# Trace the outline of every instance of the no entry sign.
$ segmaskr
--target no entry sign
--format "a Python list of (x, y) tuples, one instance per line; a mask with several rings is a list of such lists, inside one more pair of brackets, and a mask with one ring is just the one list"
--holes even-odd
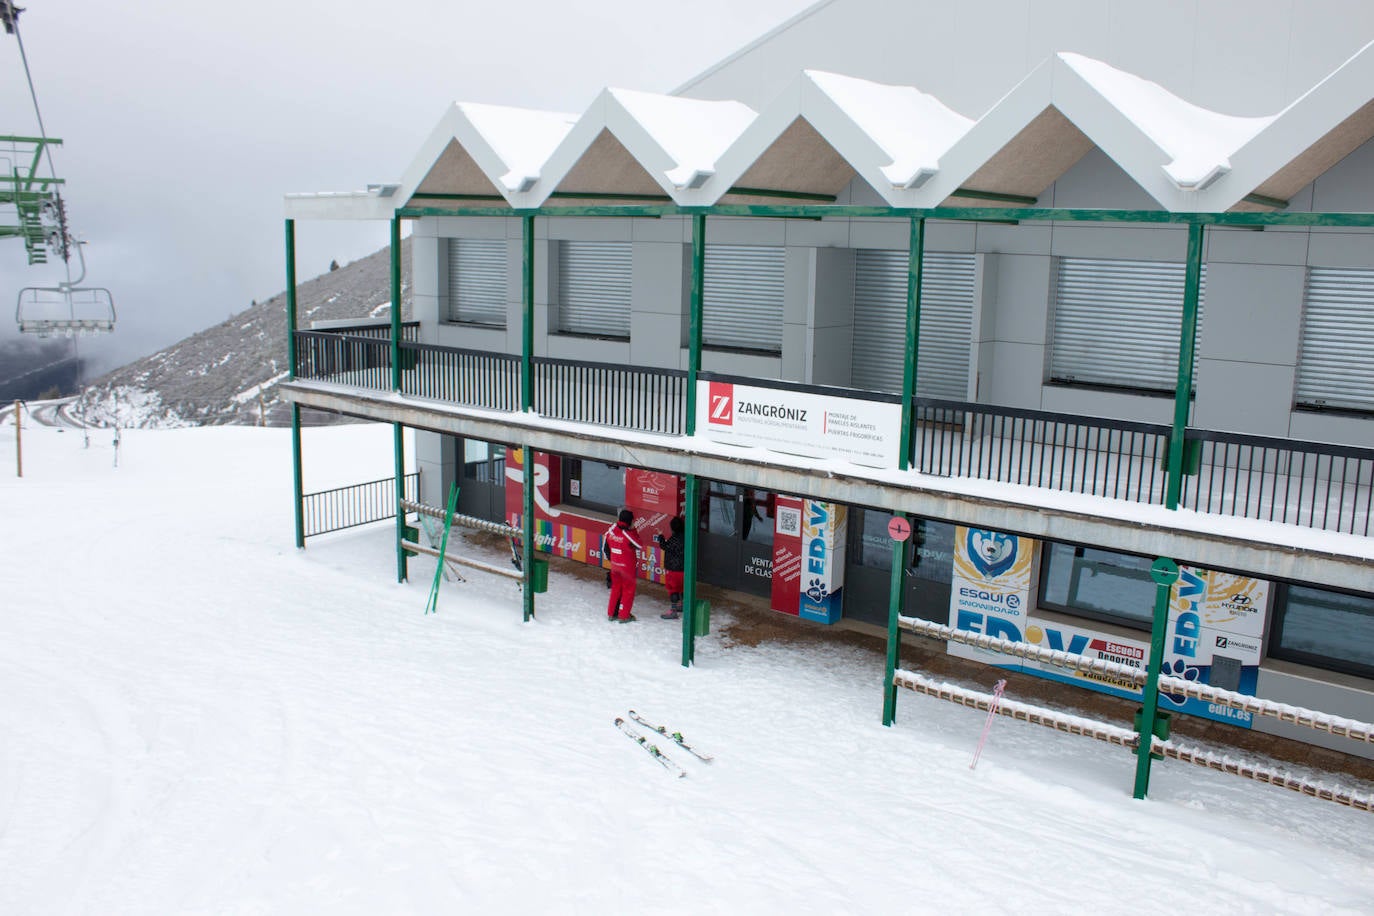
[(895, 515), (889, 522), (887, 529), (891, 538), (896, 541), (904, 541), (910, 536), (911, 530), (910, 523), (905, 519)]

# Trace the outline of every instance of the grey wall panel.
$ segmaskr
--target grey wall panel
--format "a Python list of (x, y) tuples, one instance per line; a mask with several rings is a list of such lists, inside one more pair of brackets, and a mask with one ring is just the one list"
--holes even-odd
[(826, 219), (821, 221), (807, 220), (786, 220), (785, 238), (787, 247), (818, 247), (841, 248), (849, 246), (849, 225), (847, 220)]
[(1360, 417), (1308, 411), (1294, 411), (1291, 416), (1288, 435), (1294, 438), (1313, 441), (1335, 443), (1374, 448), (1374, 423)]
[(1290, 408), (1294, 383), (1294, 370), (1292, 366), (1275, 365), (1210, 359), (1198, 361), (1195, 377), (1197, 396), (1190, 424), (1210, 430), (1244, 433), (1255, 435), (1283, 437), (1288, 435)]
[(1095, 146), (1053, 184), (1052, 188), (1041, 197), (1040, 205), (1061, 208), (1108, 208), (1158, 210), (1160, 205), (1102, 151)]
[[(1331, 682), (1343, 676), (1314, 671), (1309, 675), (1272, 669), (1272, 661), (1259, 669), (1256, 694), (1272, 701), (1290, 704), (1367, 722), (1372, 718), (1370, 710), (1374, 708), (1374, 692), (1369, 691), (1367, 682), (1355, 688), (1356, 678), (1343, 678), (1351, 682), (1350, 686)], [(1282, 736), (1368, 758), (1374, 758), (1374, 746), (1263, 717), (1255, 717), (1254, 730)]]
[(1272, 228), (1256, 231), (1249, 229), (1230, 229), (1213, 227), (1206, 230), (1206, 253), (1210, 263), (1234, 263), (1302, 266), (1306, 261), (1309, 236), (1306, 230), (1296, 231), (1282, 231)]
[(856, 219), (851, 221), (850, 230), (850, 246), (856, 249), (874, 249), (907, 250), (909, 246), (909, 221), (897, 219), (874, 220)]
[(706, 222), (706, 245), (744, 245), (783, 246), (786, 240), (786, 220), (772, 219), (732, 217), (709, 217)]
[(662, 242), (691, 243), (691, 220), (686, 217), (663, 217), (656, 219), (636, 219), (631, 221), (632, 240), (636, 242)]
[(1008, 341), (991, 341), (979, 346), (979, 376), (975, 379), (978, 389), (978, 399), (982, 403), (1031, 409), (1043, 409), (1042, 397), (1045, 351), (1044, 346)]
[(440, 290), (439, 251), (440, 244), (437, 238), (413, 232), (411, 238), (411, 292), (413, 296), (437, 297), (441, 294)]
[(1308, 265), (1314, 267), (1345, 268), (1360, 269), (1374, 266), (1374, 233), (1346, 231), (1311, 231), (1308, 250)]
[[(1042, 347), (1046, 344), (1050, 300), (1052, 289), (1052, 260), (1045, 257), (999, 254), (998, 259), (998, 271), (993, 291), (992, 320), (990, 331), (984, 337), (1001, 341), (1031, 344)], [(1043, 381), (1043, 360), (1040, 377)]]
[[(1183, 262), (1187, 252), (1187, 229), (1179, 226), (1112, 226), (1064, 223), (1060, 222), (1053, 225), (1052, 255), (1067, 257)], [(1204, 247), (1204, 261), (1208, 254)]]
[(678, 242), (634, 242), (633, 252), (631, 302), (634, 311), (680, 316), (689, 306), (687, 287), (691, 277), (684, 275), (684, 258), (690, 267), (690, 248)]
[(1374, 211), (1374, 182), (1370, 182), (1370, 176), (1374, 171), (1374, 141), (1367, 141), (1319, 177), (1313, 183), (1313, 209), (1317, 211), (1348, 211), (1363, 212)]
[(1072, 413), (1090, 416), (1160, 423), (1172, 423), (1173, 398), (1161, 396), (1155, 397), (1130, 393), (1096, 390), (1075, 386), (1047, 385), (1041, 389), (1041, 409), (1055, 412)]
[(1053, 235), (1053, 227), (1050, 223), (1023, 223), (1017, 226), (1009, 226), (987, 223), (977, 224), (976, 250), (980, 251), (1012, 254), (1043, 255), (1050, 254)]
[(1214, 359), (1293, 366), (1297, 358), (1297, 344), (1305, 272), (1301, 267), (1222, 263), (1212, 262), (1207, 265), (1206, 303), (1200, 355)]

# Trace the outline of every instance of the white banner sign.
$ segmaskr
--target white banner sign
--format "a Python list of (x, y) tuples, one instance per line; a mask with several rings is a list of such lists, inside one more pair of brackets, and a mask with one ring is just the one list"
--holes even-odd
[(697, 433), (715, 441), (758, 447), (815, 458), (838, 458), (867, 466), (896, 468), (900, 441), (901, 409), (899, 404), (837, 397), (812, 393), (745, 386), (726, 382), (698, 381)]

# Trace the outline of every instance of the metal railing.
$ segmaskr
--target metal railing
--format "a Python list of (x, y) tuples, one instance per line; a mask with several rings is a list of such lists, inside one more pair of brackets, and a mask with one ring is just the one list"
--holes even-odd
[[(330, 326), (309, 328), (311, 332), (389, 340), (391, 335), (391, 326), (389, 322), (372, 322), (370, 323), (344, 324)], [(419, 339), (420, 324), (417, 320), (401, 323), (401, 341), (415, 341)]]
[(1190, 450), (1197, 449), (1196, 474), (1184, 477), (1180, 505), (1200, 512), (1266, 520), (1369, 537), (1374, 502), (1374, 449), (1190, 429), (1184, 434)]
[[(1166, 425), (915, 397), (911, 466), (924, 474), (994, 481), (1150, 504), (1164, 504), (1170, 427)], [(1374, 532), (1374, 449), (1190, 429), (1186, 432), (1185, 467), (1181, 506), (1200, 512), (1265, 520), (1366, 536)], [(682, 435), (685, 430), (687, 372), (680, 370), (631, 367), (540, 357), (533, 359), (533, 409), (546, 417), (668, 435)], [(403, 394), (500, 411), (520, 410), (520, 357), (512, 355), (403, 341), (400, 345)], [(367, 337), (336, 331), (297, 331), (297, 377), (391, 391), (389, 326), (377, 325), (369, 333), (385, 330), (387, 335)], [(838, 395), (862, 399), (887, 399), (892, 396), (836, 389)], [(786, 389), (811, 387), (758, 379), (755, 383)]]
[[(395, 478), (391, 477), (303, 495), (304, 538), (394, 518), (396, 514)], [(419, 472), (404, 476), (405, 498), (413, 502), (418, 500)]]
[(912, 467), (924, 473), (942, 476), (975, 478), (1147, 503), (1163, 503), (1166, 475), (1163, 471), (1170, 430), (1169, 426), (943, 400), (917, 398), (913, 400), (915, 424), (912, 449)]
[(534, 361), (534, 407), (542, 416), (670, 435), (681, 435), (685, 430), (687, 372), (679, 370), (614, 365), (537, 357)]
[(505, 411), (520, 410), (520, 357), (508, 354), (415, 343), (401, 343), (402, 393), (469, 406)]
[(295, 371), (297, 379), (327, 381), (379, 390), (391, 390), (391, 369), (390, 344), (388, 339), (318, 331), (296, 331), (297, 355)]

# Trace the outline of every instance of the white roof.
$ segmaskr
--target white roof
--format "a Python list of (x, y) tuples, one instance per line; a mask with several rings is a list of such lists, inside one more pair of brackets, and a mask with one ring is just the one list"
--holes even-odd
[(658, 197), (686, 206), (710, 206), (727, 197), (751, 198), (750, 190), (831, 197), (858, 175), (891, 207), (937, 207), (951, 196), (1035, 199), (1091, 146), (1100, 147), (1164, 209), (1176, 212), (1218, 212), (1255, 205), (1246, 196), (1286, 197), (1374, 135), (1374, 55), (1372, 42), (1281, 112), (1262, 117), (1239, 117), (1199, 107), (1149, 81), (1080, 54), (1063, 52), (1050, 57), (977, 118), (959, 113), (917, 87), (887, 85), (824, 71), (804, 71), (759, 113), (737, 100), (708, 101), (622, 89), (605, 89), (581, 115), (462, 102), (450, 107), (390, 194), (288, 195), (287, 216), (377, 218), (428, 194), (528, 209), (543, 205), (551, 196), (640, 199)]

